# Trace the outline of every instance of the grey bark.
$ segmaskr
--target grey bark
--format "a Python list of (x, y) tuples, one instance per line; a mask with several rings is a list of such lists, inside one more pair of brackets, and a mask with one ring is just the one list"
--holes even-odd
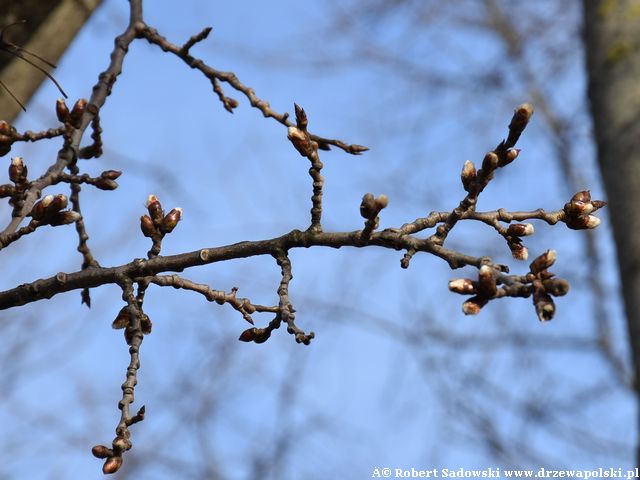
[[(640, 209), (640, 2), (636, 0), (583, 0), (584, 10), (584, 33), (589, 95), (600, 170), (608, 198), (615, 242), (634, 371), (634, 386), (638, 400), (639, 413), (637, 433), (640, 431)], [(640, 443), (636, 448), (636, 461), (640, 466)]]

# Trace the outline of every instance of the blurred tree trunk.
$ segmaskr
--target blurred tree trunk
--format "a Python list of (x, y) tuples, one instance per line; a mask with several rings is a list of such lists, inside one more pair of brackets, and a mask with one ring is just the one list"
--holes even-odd
[[(4, 34), (4, 39), (21, 46), (55, 64), (62, 55), (91, 14), (100, 4), (102, 0), (0, 0), (0, 28), (25, 19), (26, 24), (10, 27)], [(22, 103), (26, 104), (46, 77), (27, 63), (6, 52), (1, 51), (0, 56), (0, 79)], [(11, 122), (21, 111), (20, 107), (3, 88), (0, 92), (0, 118)]]
[[(599, 164), (610, 207), (608, 211), (611, 217), (616, 247), (634, 371), (634, 387), (638, 398), (639, 420), (637, 432), (640, 431), (640, 209), (640, 83), (640, 3), (636, 0), (584, 0), (584, 28), (588, 81), (588, 94), (590, 99)], [(636, 445), (636, 462), (640, 466), (640, 441)]]

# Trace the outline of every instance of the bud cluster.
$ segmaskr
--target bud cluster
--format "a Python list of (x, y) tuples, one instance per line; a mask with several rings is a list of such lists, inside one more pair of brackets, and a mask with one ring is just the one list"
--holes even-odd
[(310, 135), (307, 130), (308, 120), (307, 116), (303, 108), (296, 104), (294, 104), (296, 116), (296, 126), (288, 126), (287, 136), (301, 156), (308, 157), (312, 155), (318, 148), (318, 143), (312, 140)]
[(534, 228), (532, 224), (526, 223), (514, 223), (516, 224), (511, 224), (507, 227), (505, 236), (510, 250), (514, 259), (523, 261), (528, 259), (528, 251), (527, 247), (523, 245), (521, 237), (532, 235), (534, 232)]
[(147, 201), (146, 206), (149, 214), (141, 216), (140, 221), (141, 230), (144, 236), (152, 238), (156, 237), (161, 238), (166, 234), (172, 232), (180, 220), (182, 215), (182, 208), (173, 208), (166, 216), (158, 198), (154, 195), (149, 195)]
[(563, 279), (557, 278), (548, 270), (555, 262), (557, 258), (557, 254), (555, 250), (548, 250), (535, 259), (530, 265), (531, 286), (533, 297), (533, 303), (536, 310), (539, 320), (544, 322), (552, 319), (555, 313), (555, 305), (552, 296), (562, 296), (568, 293), (569, 285), (567, 281)]
[(597, 227), (600, 223), (600, 219), (591, 213), (606, 205), (606, 201), (592, 200), (589, 190), (576, 193), (569, 202), (565, 204), (564, 209), (565, 216), (564, 220), (568, 227), (575, 230), (584, 229), (592, 229)]
[(30, 213), (31, 218), (41, 224), (55, 226), (69, 224), (78, 221), (81, 217), (80, 213), (70, 210), (64, 210), (68, 204), (68, 198), (63, 194), (53, 195), (49, 194), (34, 204)]
[(82, 119), (88, 103), (86, 99), (82, 98), (76, 101), (71, 110), (67, 106), (65, 101), (63, 98), (59, 98), (56, 102), (56, 114), (59, 121), (65, 125), (69, 125), (77, 129), (81, 127)]

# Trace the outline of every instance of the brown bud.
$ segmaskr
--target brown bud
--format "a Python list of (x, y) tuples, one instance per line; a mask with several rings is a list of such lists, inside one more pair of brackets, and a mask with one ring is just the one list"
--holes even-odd
[(52, 226), (64, 225), (74, 223), (82, 218), (81, 213), (69, 210), (67, 211), (58, 212), (52, 214), (52, 218), (47, 222)]
[(117, 472), (120, 468), (122, 466), (123, 460), (121, 456), (114, 456), (108, 458), (104, 464), (102, 469), (104, 474), (112, 474)]
[(164, 233), (170, 233), (177, 225), (181, 218), (182, 212), (182, 208), (174, 208), (164, 217), (160, 226), (160, 230)]
[(565, 221), (568, 228), (576, 230), (587, 229), (592, 229), (597, 227), (601, 222), (599, 218), (593, 215), (582, 215), (577, 217), (568, 217)]
[(119, 311), (116, 317), (112, 323), (112, 329), (122, 329), (128, 326), (130, 322), (130, 318), (129, 307), (125, 306)]
[(12, 182), (16, 183), (20, 183), (26, 181), (27, 177), (28, 170), (26, 166), (23, 161), (22, 157), (17, 156), (12, 158), (11, 163), (9, 167), (9, 177)]
[(528, 257), (529, 253), (527, 248), (522, 243), (518, 242), (509, 242), (508, 245), (511, 251), (513, 259), (525, 261), (529, 258)]
[(239, 338), (239, 341), (247, 342), (251, 342), (254, 341), (255, 337), (255, 332), (256, 328), (254, 327), (255, 328), (250, 328), (242, 332)]
[(491, 151), (485, 155), (483, 160), (482, 167), (485, 173), (489, 173), (496, 169), (498, 165), (499, 161), (498, 157), (495, 152)]
[(475, 296), (464, 302), (462, 306), (462, 310), (465, 315), (477, 315), (481, 311), (482, 307), (488, 303), (489, 300)]
[(449, 282), (448, 287), (450, 291), (455, 293), (462, 294), (476, 294), (476, 289), (474, 283), (471, 279), (461, 278), (459, 279), (454, 279)]
[(149, 195), (147, 201), (146, 205), (150, 216), (156, 226), (160, 226), (163, 220), (164, 216), (164, 212), (158, 199), (155, 195)]
[(589, 189), (585, 191), (581, 191), (576, 193), (571, 199), (571, 201), (581, 202), (588, 203), (591, 201), (591, 197)]
[(296, 121), (298, 128), (299, 128), (305, 131), (308, 124), (308, 119), (306, 113), (303, 108), (298, 105), (299, 104), (294, 103), (295, 114), (296, 116)]
[(368, 219), (372, 218), (376, 213), (376, 204), (374, 196), (370, 193), (366, 193), (363, 197), (360, 207), (360, 213), (363, 218)]
[(543, 280), (542, 284), (547, 292), (555, 297), (567, 295), (570, 287), (568, 282), (566, 280), (558, 278), (550, 278), (552, 279)]
[(589, 214), (595, 210), (595, 208), (592, 202), (586, 202), (575, 200), (570, 201), (570, 202), (565, 204), (564, 209), (565, 213), (569, 216), (576, 216), (585, 215)]
[(46, 195), (46, 196), (34, 204), (30, 213), (30, 214), (34, 220), (41, 220), (44, 216), (47, 209), (52, 202), (54, 197), (53, 195)]
[(83, 114), (84, 114), (87, 104), (87, 99), (80, 98), (74, 105), (69, 115), (69, 121), (74, 128), (80, 128)]
[(500, 159), (501, 161), (499, 167), (503, 167), (509, 164), (515, 160), (518, 156), (521, 150), (522, 149), (510, 148), (503, 155)]
[(317, 144), (311, 140), (311, 138), (306, 131), (294, 126), (289, 126), (287, 136), (301, 156), (307, 157), (311, 155), (317, 147)]
[(535, 275), (542, 271), (546, 270), (553, 265), (557, 258), (557, 253), (554, 249), (550, 249), (533, 260), (533, 261), (530, 265), (530, 271)]
[(140, 227), (142, 232), (145, 237), (152, 237), (156, 232), (156, 228), (153, 223), (152, 219), (148, 215), (144, 215), (140, 217)]
[(54, 213), (59, 211), (67, 207), (68, 203), (68, 198), (63, 194), (56, 194), (53, 198), (50, 204), (46, 207), (47, 213)]
[(379, 211), (387, 207), (388, 203), (388, 197), (383, 194), (378, 196), (375, 200), (375, 206), (378, 211)]
[(140, 322), (141, 330), (144, 335), (147, 335), (151, 333), (152, 329), (152, 324), (151, 320), (149, 316), (145, 314), (143, 314), (143, 315)]
[(356, 155), (360, 155), (364, 152), (369, 150), (369, 148), (365, 146), (354, 144), (350, 145), (349, 144), (348, 151), (350, 153)]
[(530, 235), (534, 233), (534, 228), (532, 224), (527, 223), (525, 224), (517, 223), (515, 224), (510, 224), (507, 229), (507, 235), (521, 237)]
[(15, 189), (14, 185), (8, 184), (2, 184), (4, 185), (0, 185), (0, 198), (10, 197), (11, 196), (15, 194)]
[(63, 98), (58, 98), (56, 102), (56, 113), (58, 120), (62, 123), (66, 123), (69, 119), (69, 115), (70, 113), (65, 101)]
[(533, 106), (529, 103), (524, 103), (515, 109), (513, 117), (509, 127), (511, 129), (523, 130), (528, 123), (534, 111)]
[(104, 177), (101, 176), (96, 179), (95, 186), (96, 187), (101, 190), (110, 191), (114, 190), (118, 187), (118, 183), (114, 180)]
[(126, 451), (130, 449), (131, 449), (132, 445), (131, 441), (127, 439), (120, 436), (118, 436), (113, 440), (112, 445), (113, 449), (120, 452)]
[(92, 448), (92, 454), (97, 458), (107, 458), (113, 455), (113, 451), (105, 446), (103, 445), (97, 445)]
[(108, 170), (103, 172), (102, 171), (101, 176), (102, 178), (106, 178), (111, 180), (115, 180), (120, 177), (122, 173), (121, 171), (112, 170)]
[(13, 130), (11, 125), (7, 122), (4, 120), (0, 120), (0, 134), (8, 136), (11, 136)]
[(465, 191), (469, 192), (472, 184), (477, 178), (477, 172), (474, 164), (470, 160), (466, 160), (464, 164), (461, 173), (461, 180)]
[(594, 211), (599, 209), (607, 205), (607, 202), (599, 200), (592, 200), (591, 203), (593, 205), (594, 209)]
[(553, 317), (555, 313), (555, 305), (553, 300), (547, 293), (540, 289), (534, 291), (533, 300), (537, 315), (540, 321), (543, 322), (550, 321)]
[(496, 295), (497, 291), (497, 287), (496, 283), (495, 272), (493, 268), (487, 265), (483, 265), (479, 270), (478, 282), (477, 286), (478, 296), (485, 298), (492, 298)]

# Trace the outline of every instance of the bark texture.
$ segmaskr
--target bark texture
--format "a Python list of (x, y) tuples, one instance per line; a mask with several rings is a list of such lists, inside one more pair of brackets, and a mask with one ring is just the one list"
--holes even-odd
[[(640, 211), (640, 74), (640, 3), (636, 0), (584, 0), (584, 31), (586, 50), (586, 62), (589, 82), (588, 89), (600, 168), (610, 207), (610, 212), (616, 247), (634, 371), (634, 387), (640, 400), (639, 380), (640, 366)], [(640, 445), (636, 450), (636, 461), (640, 466)]]

